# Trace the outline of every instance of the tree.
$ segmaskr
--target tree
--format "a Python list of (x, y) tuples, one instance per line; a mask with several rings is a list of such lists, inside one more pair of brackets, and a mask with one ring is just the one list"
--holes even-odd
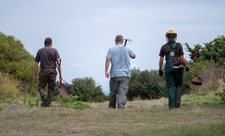
[(194, 46), (193, 50), (186, 42), (187, 51), (190, 53), (189, 57), (193, 60), (195, 54), (199, 54), (197, 55), (201, 56), (201, 60), (212, 60), (219, 64), (224, 65), (225, 63), (225, 47), (224, 49), (225, 41), (225, 37), (223, 36), (218, 36), (218, 37), (208, 43), (204, 43), (204, 46), (199, 45), (201, 44), (194, 45)]
[(190, 54), (189, 55), (190, 59), (194, 62), (201, 56), (202, 46), (200, 44), (194, 45), (194, 46), (193, 50), (188, 43), (185, 43), (185, 44), (187, 48), (187, 50)]
[(94, 80), (95, 79), (88, 77), (84, 77), (86, 78), (76, 78), (72, 80), (72, 84), (65, 84), (67, 89), (68, 89), (68, 92), (73, 95), (77, 95), (79, 101), (90, 102), (102, 102), (106, 100), (107, 100), (107, 98), (105, 94), (102, 91), (101, 85), (97, 85)]
[(209, 43), (205, 43), (205, 47), (203, 48), (202, 49), (202, 56), (204, 60), (213, 60), (217, 63), (224, 65), (225, 63), (225, 47), (224, 49), (225, 41), (225, 37), (223, 36), (219, 36), (210, 42)]
[(37, 93), (36, 86), (33, 81), (33, 71), (34, 57), (26, 50), (21, 42), (13, 37), (14, 36), (7, 36), (4, 34), (0, 32), (0, 72), (1, 70), (3, 74), (4, 73), (8, 74), (20, 82), (20, 89), (27, 93), (34, 95), (38, 94)]
[(143, 99), (157, 99), (162, 97), (165, 96), (166, 89), (166, 85), (164, 80), (158, 75), (158, 71), (154, 70), (148, 71), (149, 70), (140, 71), (140, 69), (137, 69), (135, 68), (131, 70), (131, 77), (129, 85), (128, 98), (128, 99), (133, 100), (133, 98), (139, 96)]

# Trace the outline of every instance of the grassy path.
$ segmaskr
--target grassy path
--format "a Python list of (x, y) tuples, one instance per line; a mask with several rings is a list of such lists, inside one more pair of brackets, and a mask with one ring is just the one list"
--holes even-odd
[[(85, 110), (77, 110), (57, 107), (53, 105), (53, 107), (47, 108), (36, 107), (30, 108), (27, 106), (23, 105), (3, 104), (4, 108), (0, 112), (0, 135), (9, 136), (25, 135), (30, 136), (72, 136), (126, 136), (200, 136), (225, 136), (225, 105), (217, 103), (211, 104), (203, 102), (201, 104), (198, 100), (209, 98), (199, 98), (195, 96), (184, 98), (184, 104), (180, 109), (170, 110), (166, 107), (167, 102), (166, 98), (150, 101), (139, 101), (127, 102), (125, 110), (115, 110), (107, 108), (108, 102), (102, 103), (90, 103), (91, 109)], [(194, 100), (197, 104), (191, 104)]]

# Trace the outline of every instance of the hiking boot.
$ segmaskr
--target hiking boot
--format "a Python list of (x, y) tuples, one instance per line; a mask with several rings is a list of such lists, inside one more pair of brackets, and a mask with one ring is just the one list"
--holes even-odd
[(47, 96), (43, 96), (42, 99), (43, 102), (47, 102), (48, 98)]
[(47, 103), (42, 102), (41, 107), (50, 107), (50, 105), (45, 104)]
[(47, 98), (47, 96), (43, 96), (42, 98), (42, 102), (41, 107), (47, 107), (48, 96)]
[(41, 105), (41, 107), (46, 107), (46, 103), (44, 102), (42, 102)]
[(180, 104), (178, 103), (176, 103), (175, 106), (175, 108), (180, 108)]
[(167, 106), (170, 108), (168, 109), (175, 109), (175, 107), (176, 106), (172, 105)]

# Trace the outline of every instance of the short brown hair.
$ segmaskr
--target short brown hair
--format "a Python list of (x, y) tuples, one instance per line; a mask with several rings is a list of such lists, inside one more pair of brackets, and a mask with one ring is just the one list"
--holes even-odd
[(49, 37), (47, 37), (44, 42), (44, 44), (45, 46), (53, 44), (52, 43), (52, 39)]
[(115, 39), (115, 42), (123, 42), (123, 36), (121, 35), (117, 35)]

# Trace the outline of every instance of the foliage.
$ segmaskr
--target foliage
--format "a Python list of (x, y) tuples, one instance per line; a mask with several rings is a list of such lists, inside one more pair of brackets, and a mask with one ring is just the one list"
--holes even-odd
[(223, 89), (223, 92), (216, 93), (215, 95), (216, 95), (220, 96), (222, 101), (223, 101), (224, 104), (225, 102), (225, 89)]
[(201, 53), (204, 60), (211, 60), (211, 59), (220, 64), (224, 65), (225, 63), (225, 47), (224, 49), (225, 41), (225, 37), (223, 36), (218, 36), (218, 37), (208, 43), (205, 43), (205, 47), (202, 48), (202, 53)]
[[(204, 63), (204, 65), (206, 61), (208, 62), (212, 62), (212, 61), (220, 66), (225, 66), (225, 47), (224, 49), (225, 42), (225, 38), (222, 34), (222, 36), (219, 36), (213, 40), (207, 43), (204, 43), (204, 46), (198, 45), (194, 45), (194, 46), (193, 50), (186, 42), (187, 49), (190, 53), (190, 58), (192, 59), (194, 54), (200, 54), (199, 62), (200, 65)], [(206, 70), (199, 67), (197, 68), (201, 71), (202, 71)], [(218, 95), (222, 97), (223, 100), (223, 95)], [(212, 67), (212, 63), (208, 63), (211, 64)]]
[(190, 54), (189, 53), (189, 58), (193, 61), (195, 61), (195, 58), (196, 54), (198, 58), (199, 57), (201, 56), (200, 52), (201, 54), (202, 46), (200, 44), (194, 45), (194, 46), (193, 50), (188, 43), (185, 43), (185, 44), (187, 48), (187, 50)]
[(162, 97), (165, 96), (166, 90), (166, 85), (164, 79), (162, 78), (158, 75), (158, 71), (154, 70), (149, 71), (147, 70), (142, 71), (139, 69), (133, 68), (135, 69), (131, 69), (131, 76), (129, 84), (128, 99), (133, 100), (134, 97), (140, 97), (143, 99), (157, 99)]
[[(16, 83), (18, 83), (18, 85), (16, 84), (11, 87), (5, 87), (8, 86), (12, 86), (4, 83), (7, 82), (8, 84), (8, 80), (6, 80), (0, 77), (0, 83), (2, 86), (0, 87), (1, 93), (0, 98), (6, 98), (15, 97), (21, 92), (30, 94), (31, 95), (36, 96), (38, 93), (37, 89), (37, 85), (33, 81), (33, 73), (34, 57), (25, 49), (23, 44), (13, 36), (7, 36), (4, 34), (0, 32), (0, 70), (4, 75), (8, 75), (11, 81), (11, 79), (15, 79)], [(102, 89), (100, 85), (96, 85), (94, 80), (91, 78), (82, 78), (80, 79), (74, 79), (71, 85), (67, 83), (65, 84), (68, 89), (69, 93), (75, 95), (79, 95), (79, 101), (100, 102), (105, 101), (107, 98), (103, 92), (102, 93)], [(58, 92), (59, 91), (55, 91), (57, 96)], [(31, 101), (30, 100), (30, 105), (33, 105)]]
[(24, 90), (22, 91), (33, 95), (35, 95), (37, 92), (35, 86), (36, 88), (36, 86), (33, 81), (33, 64), (34, 57), (26, 50), (21, 42), (12, 36), (7, 36), (4, 34), (0, 32), (0, 70), (3, 74), (7, 74), (11, 76), (17, 80), (20, 84), (20, 90)]
[[(3, 104), (1, 109), (0, 115), (1, 135), (14, 135), (18, 134), (29, 135), (84, 135), (107, 136), (105, 135), (118, 136), (126, 135), (135, 136), (178, 136), (224, 136), (225, 132), (224, 114), (225, 112), (224, 104), (215, 104), (217, 103), (216, 99), (219, 100), (217, 96), (207, 97), (207, 95), (187, 95), (187, 97), (183, 97), (183, 100), (188, 99), (187, 101), (183, 101), (181, 109), (170, 110), (162, 104), (168, 103), (165, 99), (154, 101), (137, 101), (129, 102), (127, 106), (134, 105), (133, 107), (129, 107), (122, 111), (116, 110), (106, 110), (106, 103), (97, 103), (93, 105), (93, 109), (78, 110), (63, 108), (58, 108), (54, 107), (49, 109), (37, 108), (30, 110), (26, 107), (22, 105), (16, 105)], [(39, 127), (44, 125), (45, 129)], [(158, 106), (151, 107), (156, 104)], [(85, 131), (81, 128), (85, 127)], [(51, 122), (48, 124), (45, 122)], [(78, 128), (75, 132), (75, 128)]]
[(26, 97), (25, 97), (21, 98), (21, 99), (24, 105), (28, 105), (31, 109), (32, 108), (35, 106), (36, 107), (40, 106), (41, 102), (40, 99), (36, 98), (37, 99), (29, 99)]
[[(205, 74), (207, 75), (210, 70), (215, 69), (213, 68), (217, 65), (212, 61), (198, 61), (198, 62), (193, 64), (189, 63), (188, 65), (190, 66), (190, 72), (186, 71), (184, 71), (183, 80), (183, 92), (184, 94), (188, 93), (192, 85), (190, 81), (194, 79), (196, 80), (199, 78), (195, 76), (196, 75), (198, 76), (201, 77), (201, 75)], [(196, 74), (195, 75), (192, 74), (192, 73)]]
[[(10, 98), (13, 99), (17, 97), (21, 92), (36, 96), (38, 92), (37, 89), (37, 85), (33, 81), (33, 65), (34, 57), (25, 49), (23, 44), (19, 40), (12, 36), (7, 36), (0, 32), (0, 72), (0, 99), (6, 99)], [(166, 84), (164, 79), (159, 76), (157, 71), (153, 70), (146, 70), (142, 71), (135, 68), (131, 70), (131, 76), (129, 86), (128, 99), (132, 101), (134, 97), (139, 97), (143, 99), (157, 99), (165, 96), (166, 92)], [(225, 48), (222, 47), (225, 45), (225, 36), (219, 36), (211, 41), (202, 45), (198, 44), (191, 48), (189, 44), (185, 43), (187, 50), (190, 54), (189, 56), (192, 61), (188, 62), (191, 64), (195, 62), (193, 67), (192, 67), (191, 71), (198, 75), (202, 74), (206, 70), (214, 63), (218, 64), (221, 66), (225, 66)], [(93, 78), (84, 77), (86, 78), (76, 78), (72, 80), (72, 84), (64, 83), (69, 93), (73, 96), (79, 96), (78, 99), (79, 101), (92, 102), (102, 102), (108, 100), (108, 96), (105, 95), (102, 91), (101, 85), (96, 84)], [(183, 92), (186, 94), (191, 87), (190, 80), (197, 77), (185, 71), (183, 81), (184, 81), (183, 88)], [(60, 95), (58, 90), (56, 87), (55, 96)], [(197, 53), (199, 58), (196, 62), (194, 58)], [(33, 105), (31, 100), (29, 105)], [(56, 84), (59, 86), (59, 83)]]
[(208, 61), (213, 60), (213, 61), (222, 65), (224, 65), (225, 63), (225, 47), (224, 49), (225, 42), (225, 38), (222, 34), (222, 36), (219, 36), (213, 40), (207, 43), (204, 43), (204, 46), (200, 45), (201, 44), (194, 45), (194, 48), (192, 49), (189, 44), (185, 43), (187, 50), (190, 54), (189, 53), (190, 59), (194, 60), (193, 59), (195, 54), (198, 54), (200, 56), (200, 60), (206, 60)]
[(102, 91), (101, 85), (97, 85), (94, 80), (95, 79), (88, 77), (90, 78), (87, 77), (83, 78), (76, 78), (72, 80), (72, 84), (65, 83), (64, 85), (65, 85), (69, 93), (70, 94), (74, 96), (79, 96), (78, 99), (79, 101), (90, 102), (102, 102), (108, 100), (106, 96)]
[(64, 99), (60, 96), (62, 95), (58, 95), (54, 97), (55, 101), (58, 102), (60, 107), (64, 107), (76, 109), (80, 109), (81, 110), (90, 108), (89, 105), (81, 102), (77, 101), (78, 100), (78, 96), (76, 94), (75, 96), (71, 95), (70, 95)]
[(185, 105), (191, 106), (196, 105), (200, 106), (207, 105), (219, 104), (221, 103), (221, 99), (220, 101), (219, 97), (206, 95), (207, 94), (190, 94), (192, 95), (188, 95), (182, 102), (182, 106), (187, 106)]
[(15, 98), (19, 95), (19, 91), (17, 87), (18, 86), (19, 86), (18, 82), (17, 82), (13, 79), (11, 79), (9, 75), (5, 74), (2, 74), (0, 71), (0, 98), (1, 100), (5, 100), (11, 98)]
[(3, 111), (5, 107), (3, 104), (0, 104), (0, 111)]

